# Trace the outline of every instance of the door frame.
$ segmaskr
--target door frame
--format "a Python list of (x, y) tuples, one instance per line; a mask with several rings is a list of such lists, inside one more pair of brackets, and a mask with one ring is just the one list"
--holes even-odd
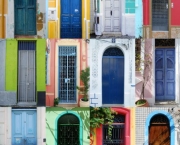
[[(76, 69), (76, 84), (80, 84), (80, 62), (82, 58), (80, 58), (81, 48), (81, 42), (78, 41), (74, 39), (75, 40), (71, 39), (62, 39), (59, 41), (57, 41), (55, 45), (56, 45), (55, 48), (56, 48), (55, 51), (55, 98), (58, 98), (59, 96), (58, 90), (59, 84), (58, 77), (59, 67), (58, 69), (59, 61), (58, 63), (59, 57), (58, 59), (59, 55), (59, 46), (75, 46), (76, 48), (76, 66), (77, 64)], [(78, 91), (76, 91), (76, 102), (74, 103), (60, 103), (63, 104), (77, 104), (78, 102)]]
[(149, 141), (149, 129), (151, 118), (155, 116), (155, 115), (159, 115), (161, 114), (167, 117), (169, 121), (170, 133), (170, 144), (173, 145), (175, 144), (175, 127), (173, 118), (169, 112), (162, 110), (156, 110), (158, 111), (154, 111), (149, 114), (146, 119), (145, 127), (145, 131), (144, 133), (145, 137), (144, 139), (145, 145), (148, 145)]
[[(119, 108), (114, 107), (116, 108), (110, 108), (115, 111), (119, 114), (121, 114), (125, 116), (125, 122), (124, 127), (125, 125), (124, 132), (125, 132), (124, 139), (124, 145), (130, 145), (130, 139), (131, 141), (130, 132), (130, 110), (126, 108), (122, 107), (117, 107)], [(102, 125), (98, 128), (96, 128), (96, 144), (98, 145), (102, 145), (103, 143), (103, 127)]]
[[(124, 58), (124, 65), (125, 63), (126, 61), (125, 53), (124, 53), (123, 49), (119, 48), (121, 47), (115, 46), (110, 46), (106, 48), (105, 48), (102, 53), (101, 62), (101, 67), (100, 65), (101, 73), (101, 95), (102, 93), (102, 88), (103, 86), (102, 81), (103, 83), (102, 76), (102, 71), (103, 71), (102, 69), (103, 65), (102, 67), (103, 56), (104, 52), (108, 49), (116, 47), (117, 48), (121, 50), (123, 54)], [(126, 83), (125, 85), (126, 81), (125, 82), (126, 78), (126, 74), (125, 73), (126, 69), (126, 65), (125, 64), (124, 66), (124, 94), (123, 98), (124, 102), (123, 100), (124, 103), (123, 104), (119, 104), (123, 106), (125, 103), (125, 87)], [(107, 107), (108, 106), (114, 106), (112, 105), (116, 106), (118, 104), (103, 104), (103, 94), (102, 97), (102, 101), (101, 99), (102, 105), (103, 107), (103, 105)]]
[[(67, 110), (67, 111), (64, 112), (58, 115), (55, 120), (55, 131), (54, 129), (55, 135), (55, 139), (57, 140), (57, 133), (58, 129), (57, 126), (59, 118), (63, 116), (63, 115), (70, 114), (74, 115), (75, 116), (79, 119), (79, 135), (80, 145), (84, 144), (83, 143), (83, 124), (82, 120), (79, 115), (75, 112)], [(55, 142), (55, 145), (59, 145), (57, 144), (59, 143)]]
[[(120, 8), (120, 12), (119, 16), (120, 20), (119, 25), (120, 31), (118, 32), (122, 32), (122, 16), (125, 12), (125, 0), (119, 0)], [(103, 32), (108, 33), (113, 33), (113, 31), (111, 32), (106, 32), (105, 29), (105, 0), (103, 0), (103, 13), (102, 11), (103, 15), (103, 26), (102, 24), (103, 29), (102, 27)], [(101, 3), (100, 6), (101, 8)], [(112, 1), (114, 0), (110, 0)]]
[[(36, 94), (37, 88), (37, 83), (36, 85), (37, 76), (36, 61), (37, 61), (36, 57), (37, 41), (36, 40), (32, 40), (34, 42), (36, 47), (35, 48), (34, 52), (35, 50), (35, 58), (34, 56), (35, 60), (35, 65), (34, 63), (35, 71), (35, 76), (34, 80), (35, 88), (35, 95), (34, 93), (35, 97), (34, 95), (35, 102), (18, 102), (18, 100), (19, 96), (17, 95), (17, 104), (20, 105), (36, 105), (37, 103), (37, 92)], [(20, 41), (26, 42), (31, 41), (31, 40), (19, 40), (18, 42), (17, 40), (17, 52), (18, 50), (17, 55), (17, 82), (19, 85), (19, 78), (18, 80), (19, 76), (18, 78), (19, 72), (19, 52), (18, 48), (19, 44), (18, 45), (19, 42)], [(18, 95), (19, 90), (18, 87), (19, 87), (17, 84), (17, 93)]]
[[(149, 17), (150, 31), (150, 36), (152, 36), (152, 32), (165, 32), (170, 32), (171, 24), (171, 0), (168, 0), (168, 10), (169, 8), (168, 15), (168, 30), (166, 31), (153, 31), (152, 28), (152, 0), (149, 0), (149, 4), (150, 10), (149, 9), (150, 12)], [(167, 35), (169, 36), (170, 34), (170, 33)]]
[(13, 108), (12, 107), (11, 112), (11, 117), (9, 118), (11, 122), (9, 125), (9, 130), (10, 128), (9, 132), (11, 133), (11, 141), (10, 142), (12, 143), (13, 134), (12, 129), (13, 131), (12, 126), (13, 126), (12, 123), (12, 115), (13, 113), (12, 112), (15, 111), (35, 111), (36, 113), (36, 127), (37, 125), (36, 132), (36, 140), (38, 145), (38, 112), (36, 108), (27, 109), (29, 108), (25, 109), (26, 108), (22, 109), (17, 109)]
[[(178, 69), (180, 69), (177, 62), (179, 62), (180, 57), (179, 57), (178, 53), (179, 55), (179, 50), (178, 43), (176, 41), (180, 41), (176, 39), (175, 38), (175, 47), (174, 45), (175, 53), (175, 63), (176, 61), (175, 66), (175, 101), (176, 103), (179, 102), (180, 98), (179, 100), (179, 89), (178, 89), (180, 85), (180, 81), (177, 79), (179, 79), (179, 75), (178, 75), (180, 70)], [(155, 43), (155, 39), (152, 39), (153, 53), (152, 53), (153, 55), (152, 60), (153, 58), (152, 63), (152, 70), (153, 68), (152, 77), (153, 75), (152, 80), (152, 84), (155, 86), (155, 48), (156, 50)], [(152, 102), (153, 106), (156, 102), (155, 101), (155, 87), (151, 87), (153, 88), (152, 89), (153, 98), (149, 100), (151, 104)]]

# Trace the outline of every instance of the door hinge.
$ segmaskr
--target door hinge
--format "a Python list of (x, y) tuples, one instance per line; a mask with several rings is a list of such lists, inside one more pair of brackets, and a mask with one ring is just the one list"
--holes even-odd
[(112, 17), (112, 9), (110, 13), (111, 15)]

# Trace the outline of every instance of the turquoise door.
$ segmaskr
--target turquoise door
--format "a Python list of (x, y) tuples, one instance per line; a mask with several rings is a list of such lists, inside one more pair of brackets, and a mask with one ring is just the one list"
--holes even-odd
[(36, 35), (36, 0), (14, 0), (15, 12), (15, 35)]
[(36, 110), (13, 110), (12, 113), (12, 145), (37, 145), (37, 117)]

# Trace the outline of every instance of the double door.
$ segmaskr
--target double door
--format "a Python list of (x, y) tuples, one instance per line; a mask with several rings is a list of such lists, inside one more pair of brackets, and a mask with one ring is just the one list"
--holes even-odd
[(155, 93), (156, 101), (174, 101), (175, 99), (175, 49), (162, 49), (158, 48), (160, 49), (156, 49), (155, 54)]
[(12, 113), (12, 145), (37, 145), (37, 115), (36, 110), (13, 110)]
[(33, 41), (19, 41), (18, 44), (18, 103), (23, 103), (21, 104), (30, 103), (34, 103), (36, 102), (35, 95), (35, 59), (36, 61), (35, 56), (36, 43)]
[(105, 0), (104, 7), (104, 31), (107, 32), (120, 32), (120, 0)]
[(61, 0), (61, 31), (61, 38), (81, 38), (82, 36), (81, 31), (82, 33), (81, 18), (81, 0)]
[(61, 104), (62, 103), (76, 103), (76, 47), (72, 46), (61, 46), (63, 47), (59, 47), (59, 82), (59, 88), (58, 92)]

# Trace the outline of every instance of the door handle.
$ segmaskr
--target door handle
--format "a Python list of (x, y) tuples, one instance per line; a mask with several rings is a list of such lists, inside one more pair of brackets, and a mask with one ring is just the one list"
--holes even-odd
[(111, 10), (110, 15), (112, 15), (112, 11)]
[(168, 3), (166, 3), (166, 7), (168, 10)]

